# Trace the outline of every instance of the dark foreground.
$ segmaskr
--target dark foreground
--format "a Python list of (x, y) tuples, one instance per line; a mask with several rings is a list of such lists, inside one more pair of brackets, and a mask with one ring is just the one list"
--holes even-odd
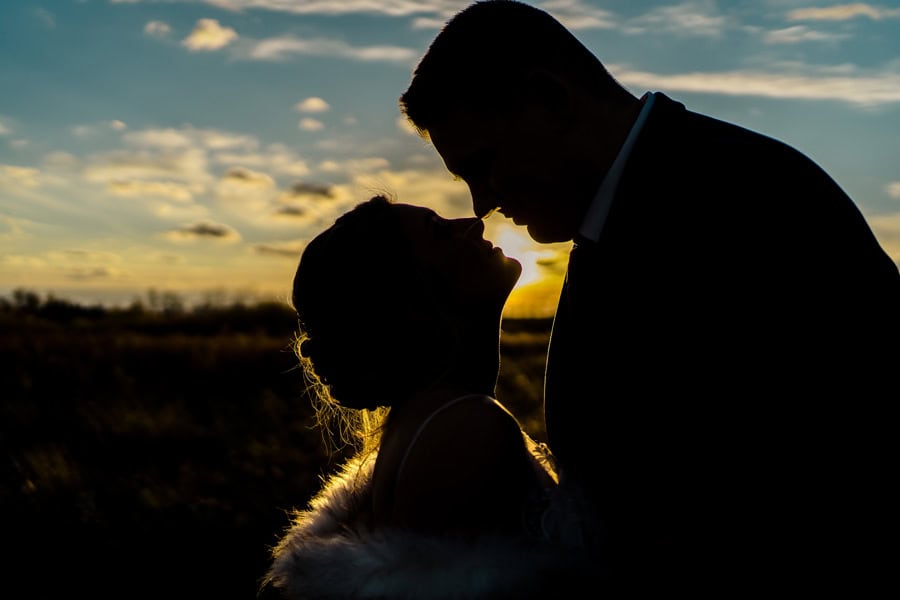
[[(111, 314), (0, 308), (0, 545), (4, 558), (0, 597), (7, 598), (253, 598), (268, 561), (268, 550), (287, 523), (287, 510), (302, 506), (317, 487), (320, 476), (335, 468), (346, 455), (328, 455), (313, 421), (292, 350), (293, 314), (283, 306), (267, 305), (170, 314), (136, 311)], [(504, 326), (499, 396), (536, 438), (542, 440), (540, 390), (549, 321), (508, 321)]]

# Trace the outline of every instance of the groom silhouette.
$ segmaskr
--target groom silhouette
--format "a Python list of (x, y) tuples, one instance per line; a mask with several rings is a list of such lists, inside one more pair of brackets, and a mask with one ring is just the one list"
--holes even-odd
[(880, 548), (895, 542), (897, 497), (890, 482), (896, 457), (894, 409), (900, 360), (900, 274), (852, 200), (828, 174), (800, 151), (768, 136), (693, 111), (661, 92), (635, 96), (616, 82), (599, 60), (547, 12), (514, 0), (486, 0), (472, 4), (450, 20), (432, 42), (400, 100), (401, 110), (438, 151), (448, 169), (469, 184), (475, 214), (482, 217), (497, 208), (541, 243), (574, 241), (548, 351), (544, 393), (549, 446), (559, 460), (561, 485), (585, 500), (584, 536), (597, 561), (610, 570), (610, 591), (623, 595), (682, 592), (708, 596), (759, 591), (818, 593), (878, 589), (892, 572)]

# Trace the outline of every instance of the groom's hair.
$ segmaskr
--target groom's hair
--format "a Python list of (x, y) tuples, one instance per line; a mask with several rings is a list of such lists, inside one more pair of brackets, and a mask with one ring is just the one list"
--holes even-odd
[(516, 0), (479, 0), (459, 12), (445, 24), (415, 68), (410, 85), (400, 98), (400, 110), (423, 135), (447, 113), (453, 110), (479, 111), (488, 114), (510, 109), (533, 73), (544, 70), (577, 83), (594, 94), (619, 86), (596, 56), (556, 19), (545, 11)]

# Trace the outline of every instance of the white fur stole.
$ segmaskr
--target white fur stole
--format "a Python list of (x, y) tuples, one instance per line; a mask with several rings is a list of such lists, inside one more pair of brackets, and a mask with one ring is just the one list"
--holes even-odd
[(335, 600), (340, 599), (381, 600), (407, 600), (429, 598), (437, 600), (553, 598), (559, 591), (579, 589), (590, 573), (581, 555), (570, 549), (537, 540), (490, 537), (476, 541), (420, 535), (408, 531), (390, 530), (373, 531), (365, 525), (363, 516), (370, 503), (370, 484), (375, 454), (364, 460), (352, 459), (338, 473), (327, 480), (305, 510), (296, 512), (287, 531), (273, 550), (273, 561), (262, 587), (287, 600)]

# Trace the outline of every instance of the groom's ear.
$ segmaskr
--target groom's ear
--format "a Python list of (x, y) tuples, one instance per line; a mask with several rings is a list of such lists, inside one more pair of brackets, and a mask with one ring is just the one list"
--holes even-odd
[(575, 101), (571, 84), (563, 77), (547, 69), (541, 68), (534, 68), (526, 75), (524, 87), (524, 97), (528, 104), (547, 115), (547, 117), (561, 123), (570, 123), (575, 115)]

